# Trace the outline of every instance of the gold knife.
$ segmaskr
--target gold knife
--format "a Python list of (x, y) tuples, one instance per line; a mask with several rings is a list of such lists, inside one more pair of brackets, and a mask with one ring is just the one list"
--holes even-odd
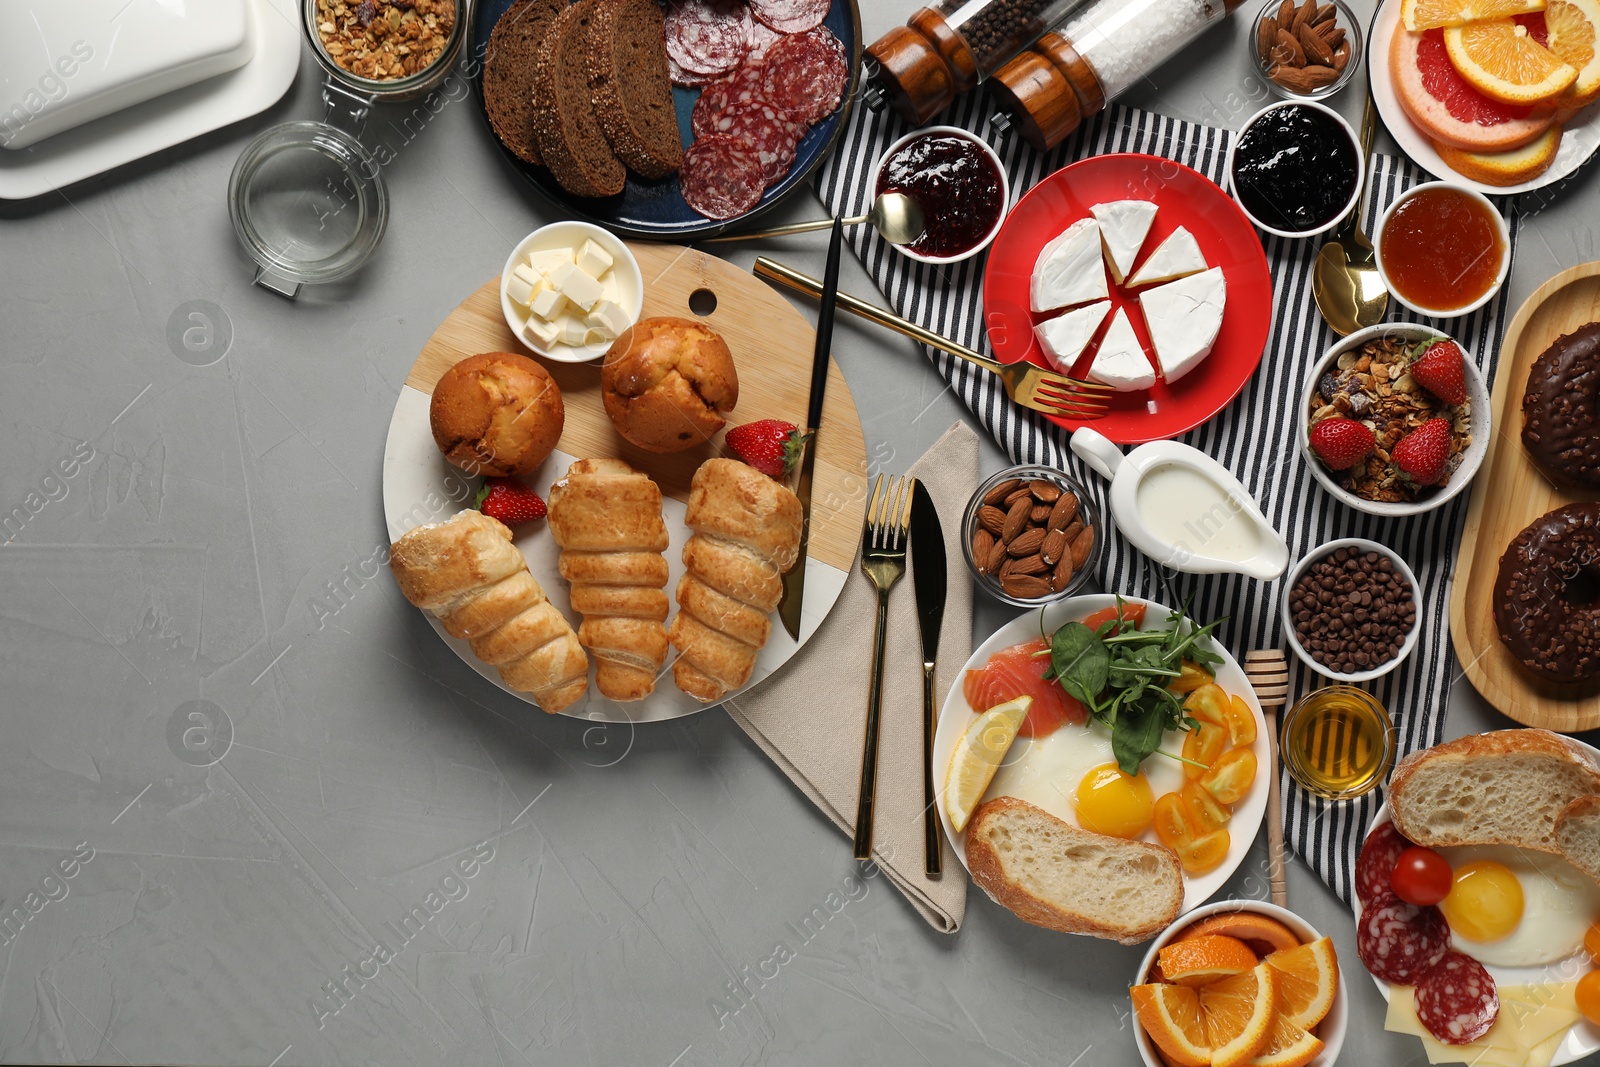
[(832, 228), (819, 309), (807, 416), (797, 479), (794, 488), (803, 508), (804, 531), (796, 564), (784, 575), (784, 588), (779, 607), (780, 620), (793, 640), (799, 641), (811, 521), (811, 497), (815, 458), (830, 360), (832, 334), (842, 247), (843, 225), (837, 218)]

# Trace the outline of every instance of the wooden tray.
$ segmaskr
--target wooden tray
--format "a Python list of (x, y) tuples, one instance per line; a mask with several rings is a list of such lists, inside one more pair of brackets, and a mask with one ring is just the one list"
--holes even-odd
[[(739, 398), (730, 426), (771, 418), (804, 423), (815, 334), (807, 319), (766, 284), (725, 261), (682, 246), (630, 242), (646, 281), (642, 315), (699, 318), (710, 324), (728, 343), (739, 371)], [(448, 367), (473, 354), (492, 351), (526, 352), (503, 321), (496, 278), (464, 300), (432, 334), (409, 372), (390, 427), (384, 462), (384, 505), (391, 538), (424, 521), (439, 521), (455, 511), (463, 477), (436, 452), (426, 416), (433, 386)], [(831, 364), (815, 464), (802, 644), (833, 604), (853, 564), (861, 534), (866, 502), (866, 456), (860, 418), (837, 364)], [(605, 414), (599, 393), (600, 364), (544, 363), (562, 390), (566, 424), (557, 451), (528, 481), (543, 494), (576, 457), (617, 456), (656, 479), (668, 499), (665, 510), (672, 545), (667, 554), (672, 570), (671, 590), (681, 572), (682, 514), (692, 475), (705, 459), (724, 453), (721, 433), (700, 448), (665, 456), (646, 452), (623, 441)], [(564, 714), (606, 721), (642, 721), (679, 717), (702, 707), (677, 691), (667, 676), (647, 700), (627, 706), (606, 701), (593, 690)], [(568, 607), (565, 583), (555, 576), (556, 547), (542, 523), (519, 529), (517, 544), (554, 603), (576, 622)], [(799, 646), (775, 623), (750, 684), (756, 684), (792, 656)], [(475, 660), (465, 645), (438, 631), (482, 675), (499, 685), (495, 671)], [(697, 316), (690, 299), (699, 307), (714, 303), (714, 310)]]
[(1566, 693), (1533, 678), (1519, 665), (1499, 639), (1491, 606), (1499, 560), (1509, 542), (1536, 518), (1565, 504), (1595, 500), (1595, 495), (1558, 487), (1549, 482), (1531, 462), (1521, 442), (1521, 401), (1533, 362), (1556, 338), (1588, 322), (1600, 320), (1600, 261), (1565, 270), (1549, 280), (1528, 298), (1511, 321), (1503, 341), (1491, 401), (1495, 433), (1473, 487), (1468, 514), (1457, 557), (1450, 613), (1451, 634), (1464, 672), (1481, 694), (1502, 713), (1525, 725), (1572, 733), (1600, 727), (1600, 703), (1592, 692)]

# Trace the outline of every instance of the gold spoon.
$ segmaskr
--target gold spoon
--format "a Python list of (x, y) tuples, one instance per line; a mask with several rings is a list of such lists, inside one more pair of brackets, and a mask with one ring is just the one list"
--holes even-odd
[[(874, 226), (885, 240), (892, 244), (903, 245), (913, 242), (924, 232), (925, 220), (921, 207), (909, 196), (896, 192), (884, 192), (875, 199), (869, 212), (865, 215), (840, 219), (843, 226), (851, 226), (868, 223)], [(764, 230), (747, 232), (707, 239), (701, 244), (734, 242), (782, 236), (829, 228), (834, 224), (833, 218), (793, 224)]]
[(1361, 163), (1355, 207), (1350, 216), (1320, 247), (1314, 267), (1313, 292), (1318, 309), (1334, 332), (1342, 336), (1380, 322), (1386, 313), (1389, 294), (1377, 270), (1372, 242), (1361, 230), (1360, 223), (1366, 175), (1376, 122), (1373, 98), (1369, 89), (1366, 95), (1361, 128)]

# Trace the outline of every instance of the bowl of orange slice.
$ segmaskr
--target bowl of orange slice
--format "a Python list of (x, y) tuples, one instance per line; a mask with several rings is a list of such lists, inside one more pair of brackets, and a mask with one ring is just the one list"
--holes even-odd
[(1337, 1061), (1347, 1027), (1348, 1012), (1333, 942), (1292, 912), (1264, 901), (1232, 900), (1209, 904), (1189, 913), (1155, 939), (1142, 962), (1131, 991), (1136, 1042), (1144, 1063), (1150, 1067), (1321, 1067)]

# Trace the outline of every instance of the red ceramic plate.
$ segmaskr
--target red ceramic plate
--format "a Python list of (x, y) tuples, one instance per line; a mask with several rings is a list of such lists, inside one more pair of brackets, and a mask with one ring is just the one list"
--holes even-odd
[[(1088, 424), (1116, 443), (1131, 444), (1177, 436), (1203, 423), (1232, 401), (1258, 367), (1267, 337), (1272, 305), (1272, 287), (1266, 257), (1254, 227), (1226, 193), (1203, 175), (1174, 161), (1146, 154), (1124, 153), (1090, 157), (1061, 169), (1037, 184), (1013, 209), (989, 251), (985, 279), (985, 324), (996, 358), (1006, 363), (1024, 360), (1050, 366), (1032, 331), (1035, 323), (1050, 316), (1030, 312), (1029, 291), (1032, 268), (1043, 246), (1075, 221), (1089, 216), (1091, 205), (1119, 199), (1149, 199), (1159, 206), (1139, 262), (1181, 224), (1193, 234), (1209, 264), (1223, 268), (1227, 289), (1224, 318), (1211, 355), (1173, 386), (1162, 380), (1146, 391), (1113, 394), (1109, 415), (1090, 423), (1046, 416), (1069, 431)], [(1131, 324), (1149, 354), (1149, 339), (1135, 291), (1112, 286), (1112, 304), (1126, 307)], [(1098, 348), (1098, 339), (1072, 369), (1082, 378)]]

